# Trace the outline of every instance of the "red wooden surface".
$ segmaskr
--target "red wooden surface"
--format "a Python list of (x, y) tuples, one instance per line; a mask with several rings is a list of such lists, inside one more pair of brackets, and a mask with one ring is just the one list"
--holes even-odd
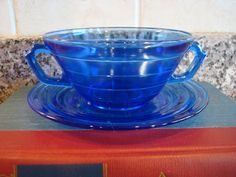
[(162, 170), (166, 176), (174, 177), (211, 176), (217, 177), (236, 176), (236, 128), (200, 128), (198, 129), (154, 129), (146, 130), (113, 132), (109, 131), (0, 131), (0, 177), (5, 176), (15, 175), (14, 169), (17, 164), (68, 164), (91, 163), (104, 163), (104, 175), (107, 171), (107, 177), (158, 177)]

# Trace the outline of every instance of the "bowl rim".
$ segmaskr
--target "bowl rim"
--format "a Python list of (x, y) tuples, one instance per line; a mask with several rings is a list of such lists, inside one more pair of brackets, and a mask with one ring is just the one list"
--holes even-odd
[[(57, 30), (48, 32), (43, 35), (43, 39), (45, 42), (49, 42), (63, 44), (71, 44), (75, 45), (80, 44), (88, 44), (90, 45), (106, 43), (116, 43), (116, 44), (120, 43), (129, 42), (133, 44), (142, 44), (146, 45), (151, 44), (155, 44), (160, 45), (164, 43), (175, 43), (190, 42), (194, 40), (194, 38), (191, 33), (181, 30), (166, 28), (143, 27), (142, 27), (88, 27), (84, 28), (74, 28)], [(153, 32), (173, 32), (182, 34), (186, 36), (187, 37), (183, 39), (169, 40), (168, 39), (162, 40), (144, 40), (146, 39), (141, 40), (137, 40), (135, 41), (130, 39), (120, 40), (115, 40), (117, 39), (112, 40), (108, 40), (104, 39), (104, 40), (99, 39), (89, 40), (82, 40), (72, 41), (67, 39), (53, 38), (51, 37), (54, 35), (64, 34), (68, 33), (68, 34), (72, 32), (73, 33), (81, 31), (81, 34), (90, 30), (124, 30), (122, 31), (131, 30), (135, 30), (139, 31), (143, 30), (149, 30)]]

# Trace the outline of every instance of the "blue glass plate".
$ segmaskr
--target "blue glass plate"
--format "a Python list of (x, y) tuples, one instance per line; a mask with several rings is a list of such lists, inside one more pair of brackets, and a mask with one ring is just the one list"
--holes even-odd
[(119, 130), (151, 128), (152, 128), (175, 123), (189, 118), (195, 115), (204, 109), (208, 102), (208, 96), (205, 90), (197, 83), (193, 81), (189, 81), (182, 83), (172, 84), (166, 85), (158, 96), (153, 99), (143, 107), (135, 110), (125, 111), (109, 111), (100, 109), (93, 106), (81, 97), (76, 90), (70, 87), (65, 87), (51, 86), (41, 83), (37, 84), (30, 92), (28, 95), (28, 103), (33, 110), (43, 116), (52, 120), (78, 127), (94, 129)]

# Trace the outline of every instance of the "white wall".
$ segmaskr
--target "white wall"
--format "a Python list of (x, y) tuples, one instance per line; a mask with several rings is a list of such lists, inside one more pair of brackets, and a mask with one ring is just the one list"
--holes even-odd
[(39, 35), (48, 31), (66, 28), (100, 26), (146, 26), (172, 28), (186, 30), (192, 32), (236, 32), (236, 0), (0, 0), (0, 36), (27, 35)]

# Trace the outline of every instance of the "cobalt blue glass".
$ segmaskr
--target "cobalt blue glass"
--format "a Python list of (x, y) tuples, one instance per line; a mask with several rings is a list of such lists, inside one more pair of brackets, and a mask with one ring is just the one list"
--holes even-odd
[(101, 109), (89, 104), (73, 87), (67, 87), (53, 86), (42, 83), (37, 84), (28, 94), (28, 103), (33, 110), (39, 114), (49, 119), (70, 125), (85, 128), (104, 130), (123, 130), (134, 129), (153, 128), (179, 122), (187, 119), (199, 113), (204, 109), (208, 102), (208, 96), (204, 88), (203, 88), (197, 83), (193, 81), (186, 81), (186, 82), (174, 84), (166, 84), (160, 93), (151, 100), (145, 105), (138, 109), (122, 111), (108, 110)]
[[(95, 28), (73, 29), (56, 31), (47, 33), (43, 36), (44, 44), (35, 44), (32, 50), (26, 57), (32, 69), (40, 81), (46, 84), (62, 87), (72, 87), (91, 105), (100, 109), (118, 111), (126, 111), (138, 109), (148, 104), (153, 98), (157, 96), (166, 84), (183, 82), (191, 79), (198, 69), (205, 57), (205, 53), (201, 49), (190, 33), (182, 31), (169, 29), (147, 28), (113, 28)], [(45, 53), (53, 56), (61, 67), (63, 72), (61, 79), (48, 77), (37, 63), (36, 56), (41, 53)], [(186, 72), (179, 75), (173, 74), (184, 55), (187, 51), (192, 51), (195, 56), (192, 62)]]

